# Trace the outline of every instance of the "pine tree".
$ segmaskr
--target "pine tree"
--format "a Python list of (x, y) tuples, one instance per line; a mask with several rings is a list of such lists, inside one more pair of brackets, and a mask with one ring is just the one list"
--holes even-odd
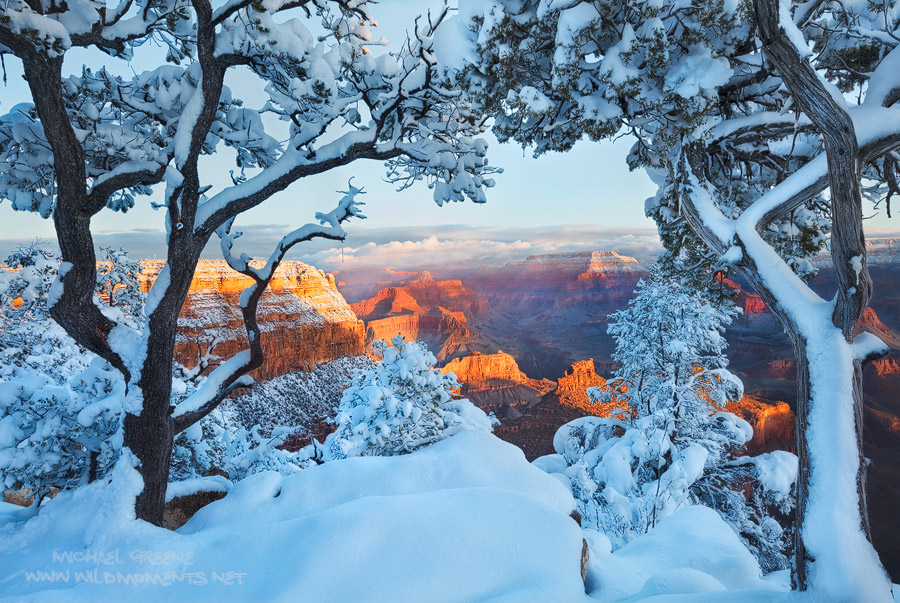
[[(766, 570), (780, 569), (787, 566), (782, 528), (768, 514), (774, 505), (782, 514), (790, 510), (792, 479), (777, 492), (765, 489), (774, 462), (796, 475), (796, 459), (793, 455), (742, 459), (735, 458), (752, 436), (752, 428), (746, 421), (724, 410), (726, 403), (741, 399), (744, 385), (728, 370), (723, 333), (738, 312), (728, 298), (714, 298), (707, 290), (697, 289), (666, 277), (659, 269), (652, 270), (649, 281), (641, 281), (628, 308), (612, 315), (609, 331), (616, 341), (614, 359), (622, 365), (608, 382), (609, 387), (588, 389), (593, 402), (609, 402), (612, 396), (627, 403), (628, 409), (612, 419), (582, 418), (562, 427), (554, 444), (567, 463), (567, 472), (586, 522), (606, 533), (616, 547), (653, 528), (659, 520), (687, 504), (704, 503), (716, 509), (758, 556)], [(749, 500), (742, 489), (747, 483), (753, 486)]]
[(324, 442), (323, 455), (326, 460), (359, 456), (390, 456), (408, 453), (443, 439), (463, 429), (492, 430), (492, 421), (468, 400), (453, 398), (452, 391), (459, 388), (455, 375), (435, 369), (436, 359), (423, 342), (406, 342), (399, 334), (389, 345), (383, 341), (375, 341), (373, 351), (381, 357), (381, 362), (372, 369), (358, 373), (342, 397), (336, 416), (337, 429)]

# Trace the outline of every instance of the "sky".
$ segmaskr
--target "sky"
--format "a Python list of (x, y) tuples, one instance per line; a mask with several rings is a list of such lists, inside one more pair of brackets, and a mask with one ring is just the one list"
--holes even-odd
[[(314, 243), (298, 246), (292, 256), (331, 271), (348, 266), (393, 266), (403, 268), (465, 262), (497, 264), (533, 253), (601, 249), (611, 249), (634, 255), (652, 255), (659, 247), (653, 223), (643, 215), (644, 200), (656, 190), (644, 172), (629, 172), (624, 160), (630, 146), (628, 139), (603, 143), (582, 142), (565, 154), (550, 153), (537, 159), (514, 143), (501, 144), (488, 132), (490, 163), (505, 170), (496, 176), (486, 204), (452, 203), (439, 208), (432, 200), (431, 191), (421, 182), (402, 192), (384, 180), (385, 170), (380, 162), (358, 162), (322, 175), (303, 179), (237, 220), (237, 228), (246, 234), (236, 247), (255, 256), (267, 256), (283, 234), (313, 219), (314, 212), (331, 210), (352, 176), (355, 186), (364, 186), (367, 220), (347, 222), (348, 237), (344, 244)], [(123, 246), (135, 257), (160, 257), (164, 255), (163, 212), (152, 209), (149, 201), (161, 201), (162, 187), (151, 197), (139, 197), (136, 207), (124, 214), (104, 210), (94, 220), (95, 241), (102, 246)], [(7, 204), (0, 203), (0, 253), (3, 257), (17, 245), (39, 239), (53, 241), (53, 223), (32, 214), (13, 212)], [(392, 41), (389, 47), (399, 47), (415, 15), (441, 3), (428, 0), (382, 0), (373, 11), (380, 25), (373, 32)], [(103, 65), (122, 76), (156, 66), (146, 59), (126, 64), (86, 50), (67, 54), (66, 70), (79, 72), (83, 63), (97, 68)], [(18, 102), (31, 102), (17, 60), (6, 57), (7, 85), (0, 84), (0, 113), (8, 112)], [(243, 80), (239, 71), (227, 82), (251, 107), (263, 104), (265, 96), (256, 81)], [(225, 153), (205, 161), (206, 177), (224, 185), (233, 166)], [(869, 223), (869, 232), (882, 235), (900, 233), (900, 223), (881, 217)], [(205, 257), (218, 257), (217, 245), (206, 249)]]

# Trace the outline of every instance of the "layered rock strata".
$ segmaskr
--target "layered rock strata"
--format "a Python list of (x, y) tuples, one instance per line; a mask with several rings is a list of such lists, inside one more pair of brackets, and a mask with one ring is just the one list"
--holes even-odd
[(460, 280), (437, 281), (426, 271), (415, 278), (397, 286), (382, 289), (374, 297), (352, 304), (352, 309), (366, 324), (366, 346), (379, 339), (389, 341), (399, 334), (407, 340), (423, 340), (441, 363), (476, 349), (476, 338), (470, 329), (469, 318), (487, 312), (486, 301), (462, 285)]
[(531, 379), (521, 371), (512, 356), (501, 351), (494, 354), (482, 354), (477, 352), (455, 359), (442, 368), (443, 372), (453, 372), (460, 383), (460, 394), (487, 411), (492, 411), (502, 418), (513, 418), (519, 416), (523, 410), (538, 403), (544, 395), (556, 386), (552, 381)]
[[(252, 374), (256, 379), (265, 380), (293, 371), (310, 371), (318, 364), (347, 356), (357, 356), (364, 353), (364, 327), (338, 291), (332, 277), (301, 262), (287, 261), (281, 264), (259, 304), (258, 319), (262, 333), (262, 343), (266, 358), (265, 364)], [(200, 260), (181, 314), (176, 342), (176, 359), (190, 368), (196, 366), (199, 357), (207, 353), (210, 343), (215, 343), (212, 353), (225, 359), (247, 348), (247, 337), (239, 306), (240, 293), (253, 282), (250, 278), (235, 272), (222, 260)], [(148, 260), (141, 262), (144, 269), (144, 286), (148, 289), (163, 265), (163, 261)]]

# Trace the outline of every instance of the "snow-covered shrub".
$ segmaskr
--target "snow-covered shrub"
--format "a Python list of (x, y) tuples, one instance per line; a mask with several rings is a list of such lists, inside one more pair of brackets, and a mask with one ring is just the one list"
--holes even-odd
[(258, 424), (248, 429), (243, 427), (230, 411), (219, 407), (191, 427), (176, 436), (174, 444), (169, 481), (180, 481), (221, 472), (234, 482), (254, 473), (271, 470), (285, 475), (315, 464), (304, 451), (290, 452), (279, 448), (293, 430), (287, 427), (277, 427), (266, 434)]
[(37, 244), (21, 248), (6, 259), (6, 269), (0, 268), (0, 379), (9, 379), (22, 374), (36, 373), (50, 378), (57, 384), (63, 384), (74, 375), (85, 369), (91, 360), (83, 348), (77, 345), (49, 315), (48, 300), (58, 271), (59, 261), (53, 253)]
[(690, 500), (690, 487), (702, 475), (708, 456), (707, 450), (696, 443), (679, 448), (674, 444), (670, 434), (658, 426), (652, 417), (641, 417), (629, 423), (616, 419), (585, 417), (563, 425), (554, 438), (555, 449), (567, 463), (566, 474), (570, 480), (584, 525), (606, 533), (614, 547), (622, 546), (636, 536), (646, 533), (662, 518), (670, 515)]
[(7, 260), (8, 269), (0, 271), (0, 487), (7, 489), (28, 488), (40, 496), (52, 487), (67, 488), (89, 481), (106, 473), (114, 463), (121, 444), (120, 418), (125, 389), (121, 374), (104, 361), (75, 343), (49, 315), (53, 284), (59, 269), (59, 261), (52, 252), (34, 244), (15, 252)]
[(124, 383), (119, 373), (96, 356), (87, 368), (61, 386), (53, 378), (34, 371), (21, 371), (15, 379), (0, 379), (0, 488), (16, 490), (25, 487), (42, 494), (52, 487), (66, 488), (85, 483), (107, 472), (114, 463), (122, 441), (119, 427), (121, 407), (124, 397)]
[(791, 533), (783, 526), (791, 522), (790, 514), (795, 504), (795, 486), (798, 468), (797, 456), (785, 451), (774, 451), (753, 457), (741, 456), (725, 463), (706, 473), (692, 485), (691, 493), (698, 503), (715, 509), (735, 531), (758, 560), (763, 570), (769, 572), (789, 568), (789, 554), (792, 547)]
[(389, 456), (408, 453), (466, 429), (492, 431), (492, 420), (468, 400), (452, 398), (452, 390), (459, 388), (455, 375), (435, 369), (436, 359), (422, 342), (406, 342), (399, 334), (389, 345), (383, 341), (375, 341), (373, 351), (381, 357), (381, 362), (370, 370), (358, 373), (342, 396), (335, 420), (338, 429), (324, 441), (323, 456), (327, 460), (359, 456)]
[(259, 424), (265, 434), (269, 434), (280, 426), (288, 426), (297, 431), (303, 432), (317, 423), (333, 416), (343, 392), (358, 371), (372, 369), (375, 365), (367, 355), (351, 357), (342, 357), (319, 365), (311, 372), (291, 372), (258, 384), (247, 393), (225, 401), (222, 405), (240, 425), (247, 429)]
[[(701, 291), (680, 285), (654, 270), (649, 281), (639, 283), (629, 308), (612, 315), (609, 330), (617, 342), (614, 358), (622, 365), (604, 388), (589, 388), (588, 393), (594, 402), (608, 402), (614, 396), (630, 408), (613, 419), (582, 418), (561, 427), (554, 440), (555, 451), (565, 460), (567, 474), (585, 523), (606, 533), (616, 547), (653, 528), (659, 520), (685, 505), (699, 503), (714, 507), (742, 538), (769, 571), (786, 567), (784, 534), (771, 512), (787, 513), (792, 503), (789, 495), (794, 479), (783, 479), (777, 485), (761, 478), (771, 472), (764, 459), (735, 459), (752, 435), (752, 428), (745, 420), (723, 410), (726, 403), (741, 398), (744, 389), (739, 379), (727, 370), (723, 332), (737, 312), (727, 299), (713, 300)], [(785, 467), (793, 463), (796, 478), (796, 457), (785, 452), (776, 474), (787, 475)]]
[[(114, 466), (122, 446), (121, 422), (126, 385), (120, 373), (105, 361), (75, 343), (50, 316), (49, 307), (53, 285), (59, 270), (59, 259), (36, 243), (9, 256), (6, 270), (0, 270), (0, 490), (27, 488), (41, 496), (53, 487), (63, 489), (74, 487), (106, 475)], [(286, 435), (286, 430), (261, 429), (257, 424), (244, 427), (229, 413), (217, 412), (177, 436), (171, 471), (173, 480), (199, 477), (215, 469), (228, 473), (230, 479), (239, 479), (253, 472), (271, 469), (288, 472), (303, 465), (303, 457), (277, 449)], [(139, 288), (140, 264), (130, 259), (122, 248), (115, 252), (105, 249), (98, 267), (97, 293), (103, 313), (134, 328), (140, 328), (146, 296)], [(173, 403), (188, 397), (202, 382), (203, 378), (177, 364), (173, 368)]]

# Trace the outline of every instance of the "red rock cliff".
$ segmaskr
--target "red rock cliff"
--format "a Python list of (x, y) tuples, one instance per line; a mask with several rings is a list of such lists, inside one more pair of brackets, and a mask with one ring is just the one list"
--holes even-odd
[[(252, 374), (258, 379), (264, 380), (296, 370), (310, 371), (318, 364), (344, 356), (356, 356), (364, 353), (364, 328), (336, 288), (332, 277), (301, 262), (287, 261), (282, 263), (260, 301), (258, 314), (266, 360), (264, 365)], [(243, 289), (252, 283), (251, 279), (230, 269), (223, 260), (200, 260), (187, 299), (179, 319), (179, 329), (176, 341), (176, 359), (189, 367), (196, 366), (199, 351), (205, 352), (210, 338), (215, 337), (222, 341), (212, 351), (221, 358), (227, 358), (247, 347), (245, 331), (239, 308), (238, 299)], [(147, 289), (162, 266), (163, 261), (148, 260), (143, 263)]]
[(780, 401), (771, 401), (751, 396), (744, 396), (741, 400), (726, 404), (725, 410), (742, 418), (750, 423), (754, 431), (752, 440), (747, 446), (747, 453), (753, 455), (776, 450), (787, 450), (796, 452), (796, 419), (788, 404)]
[(587, 414), (603, 417), (609, 417), (615, 410), (628, 408), (627, 403), (615, 399), (607, 403), (595, 404), (591, 402), (586, 390), (590, 387), (608, 388), (606, 379), (596, 374), (593, 358), (576, 362), (567, 369), (564, 376), (559, 379), (556, 394), (559, 404), (582, 410)]
[(503, 416), (518, 416), (518, 411), (509, 413), (517, 407), (526, 407), (537, 403), (543, 395), (552, 389), (555, 385), (552, 381), (530, 379), (519, 368), (514, 358), (501, 350), (494, 354), (482, 354), (477, 352), (455, 359), (442, 368), (442, 372), (453, 372), (461, 385), (460, 394), (468, 398), (474, 403), (485, 408), (491, 408)]
[(440, 362), (470, 352), (475, 341), (470, 329), (468, 317), (482, 314), (487, 311), (486, 301), (462, 285), (460, 280), (437, 281), (427, 272), (423, 272), (414, 279), (399, 285), (380, 290), (374, 297), (352, 304), (352, 310), (366, 323), (366, 345), (377, 339), (389, 340), (399, 334), (408, 340), (424, 340)]
[(518, 367), (513, 357), (499, 350), (496, 354), (483, 354), (475, 352), (467, 356), (455, 359), (443, 368), (441, 372), (453, 372), (461, 383), (467, 384), (469, 392), (479, 389), (488, 389), (492, 387), (523, 383), (527, 383), (527, 377)]

